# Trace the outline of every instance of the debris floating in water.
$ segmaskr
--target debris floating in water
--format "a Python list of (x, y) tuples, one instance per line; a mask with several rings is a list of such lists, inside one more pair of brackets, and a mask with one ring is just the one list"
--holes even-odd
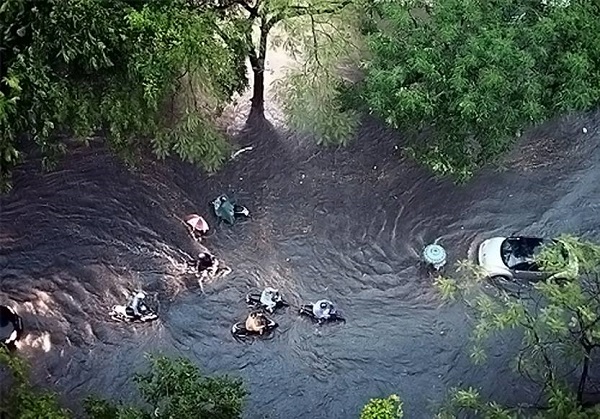
[(582, 131), (584, 132), (582, 133), (587, 133), (588, 131), (586, 127), (583, 127)]
[(236, 151), (237, 152), (232, 153), (231, 158), (232, 160), (236, 158), (241, 154), (247, 151), (249, 151), (253, 150), (253, 146), (248, 146)]

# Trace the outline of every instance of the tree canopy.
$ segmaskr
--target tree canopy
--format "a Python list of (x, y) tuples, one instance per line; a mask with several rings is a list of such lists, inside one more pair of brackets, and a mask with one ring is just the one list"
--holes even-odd
[[(487, 2), (475, 0), (372, 2), (361, 0), (220, 0), (216, 2), (189, 0), (112, 0), (50, 0), (32, 3), (26, 0), (5, 0), (0, 8), (0, 175), (4, 182), (12, 169), (23, 158), (20, 136), (29, 134), (45, 157), (43, 163), (48, 166), (66, 147), (61, 133), (84, 140), (99, 132), (117, 152), (129, 158), (144, 146), (160, 157), (174, 155), (212, 171), (222, 163), (229, 146), (214, 120), (234, 92), (240, 92), (247, 86), (246, 59), (250, 60), (254, 78), (253, 108), (262, 112), (267, 39), (276, 25), (281, 36), (273, 39), (298, 57), (301, 63), (276, 85), (288, 122), (292, 127), (313, 132), (320, 143), (346, 143), (358, 126), (358, 110), (365, 108), (412, 138), (404, 149), (438, 173), (463, 179), (510, 147), (516, 134), (530, 125), (567, 112), (589, 109), (599, 103), (600, 79), (600, 6), (592, 0), (550, 1), (495, 0)], [(349, 89), (341, 67), (358, 65), (361, 55), (366, 75), (358, 90)]]
[(366, 2), (359, 0), (313, 0), (306, 12), (293, 19), (282, 21), (281, 26), (284, 36), (275, 39), (275, 44), (284, 46), (298, 62), (297, 66), (287, 70), (286, 75), (275, 82), (275, 90), (290, 128), (313, 134), (318, 144), (327, 145), (346, 144), (356, 130), (359, 120), (359, 114), (344, 102), (343, 97), (340, 93), (348, 89), (352, 82), (346, 75), (347, 70), (359, 66), (361, 56), (364, 52), (364, 42), (359, 31)]
[(359, 15), (355, 0), (220, 0), (216, 2), (187, 0), (152, 0), (144, 2), (133, 0), (49, 0), (32, 4), (26, 0), (7, 0), (0, 8), (0, 118), (0, 178), (6, 182), (12, 168), (23, 158), (18, 136), (30, 135), (44, 155), (43, 165), (50, 166), (67, 147), (60, 134), (85, 140), (96, 132), (107, 138), (109, 146), (125, 157), (131, 157), (142, 147), (150, 148), (158, 157), (174, 155), (212, 171), (223, 162), (228, 145), (214, 121), (233, 93), (242, 91), (247, 85), (246, 59), (250, 60), (254, 81), (252, 109), (263, 112), (264, 76), (268, 37), (275, 25), (281, 25), (287, 33), (282, 43), (290, 51), (300, 52), (305, 64), (278, 86), (286, 97), (285, 106), (294, 127), (311, 129), (327, 142), (346, 139), (355, 124), (352, 112), (343, 110), (336, 95), (339, 78), (334, 72), (334, 64), (350, 50), (352, 21)]
[[(523, 336), (514, 365), (516, 370), (529, 380), (541, 395), (541, 404), (534, 407), (540, 411), (528, 416), (539, 418), (564, 418), (583, 419), (600, 417), (600, 407), (587, 407), (588, 395), (596, 393), (599, 383), (590, 380), (590, 370), (600, 344), (600, 246), (592, 242), (564, 235), (556, 243), (548, 244), (542, 250), (536, 260), (541, 269), (554, 274), (547, 280), (515, 289), (515, 284), (498, 283), (491, 294), (485, 287), (489, 281), (476, 266), (466, 262), (459, 263), (459, 275), (455, 278), (437, 278), (437, 284), (445, 297), (449, 299), (459, 294), (475, 311), (472, 359), (479, 363), (485, 360), (485, 342), (495, 334), (513, 329)], [(505, 418), (528, 417), (523, 411), (506, 408), (497, 403), (485, 401), (474, 388), (454, 390), (440, 418), (451, 418), (464, 411), (479, 411), (482, 417)]]
[(151, 368), (147, 372), (137, 374), (134, 379), (145, 402), (151, 407), (151, 411), (118, 405), (92, 397), (86, 400), (86, 411), (91, 419), (144, 419), (153, 417), (159, 419), (181, 418), (216, 419), (234, 419), (242, 417), (244, 401), (248, 393), (245, 389), (241, 380), (227, 377), (208, 377), (203, 375), (195, 365), (185, 358), (179, 358), (175, 359), (162, 356), (151, 356)]
[(130, 0), (50, 0), (32, 3), (26, 0), (6, 0), (0, 8), (0, 143), (0, 161), (4, 180), (21, 156), (21, 149), (17, 144), (20, 134), (29, 134), (47, 158), (46, 163), (52, 162), (52, 157), (66, 149), (58, 133), (72, 134), (84, 140), (100, 130), (105, 133), (112, 148), (124, 154), (131, 154), (138, 146), (149, 146), (160, 158), (173, 153), (186, 161), (203, 164), (208, 170), (217, 167), (224, 157), (225, 141), (211, 120), (234, 91), (240, 91), (246, 84), (244, 53), (235, 42), (224, 42), (241, 37), (235, 22), (222, 22), (216, 13), (200, 2), (190, 2), (182, 0), (153, 0), (145, 2)]
[(0, 417), (8, 419), (32, 419), (36, 418), (45, 419), (70, 419), (70, 413), (66, 410), (60, 407), (55, 394), (45, 391), (36, 391), (30, 383), (28, 373), (28, 369), (26, 364), (22, 359), (10, 355), (6, 349), (0, 347), (0, 369), (8, 380), (2, 382), (10, 390), (6, 393), (0, 393)]
[[(600, 5), (594, 0), (549, 1), (495, 0), (453, 0), (434, 2), (427, 0), (410, 0), (394, 2), (375, 2), (374, 18), (366, 28), (371, 55), (365, 63), (366, 73), (362, 94), (368, 108), (392, 126), (412, 136), (407, 150), (439, 174), (449, 174), (459, 179), (468, 178), (476, 168), (492, 160), (510, 147), (519, 132), (528, 126), (561, 114), (589, 109), (597, 105), (600, 97)], [(427, 135), (417, 135), (425, 130)]]
[[(162, 356), (150, 356), (150, 367), (144, 372), (135, 374), (134, 381), (137, 385), (144, 401), (150, 408), (141, 408), (108, 401), (89, 396), (85, 401), (86, 416), (92, 419), (168, 419), (172, 418), (221, 419), (232, 419), (241, 418), (247, 393), (241, 380), (224, 376), (206, 376), (190, 361), (184, 358), (170, 358)], [(56, 394), (46, 391), (39, 391), (30, 384), (27, 365), (23, 360), (10, 354), (4, 349), (0, 348), (0, 364), (10, 376), (9, 392), (0, 396), (0, 415), (6, 419), (69, 419), (74, 417), (70, 411), (60, 407)]]

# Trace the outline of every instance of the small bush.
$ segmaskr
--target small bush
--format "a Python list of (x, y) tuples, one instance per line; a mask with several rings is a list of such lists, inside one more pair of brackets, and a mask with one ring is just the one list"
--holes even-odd
[(391, 395), (386, 398), (373, 398), (365, 405), (360, 415), (360, 419), (403, 419), (403, 411), (402, 409), (403, 405), (400, 399), (397, 395)]

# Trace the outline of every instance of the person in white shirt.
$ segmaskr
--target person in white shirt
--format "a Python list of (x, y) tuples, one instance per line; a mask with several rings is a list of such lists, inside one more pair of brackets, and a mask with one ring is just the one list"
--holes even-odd
[(314, 315), (316, 319), (321, 320), (329, 320), (331, 317), (336, 315), (336, 309), (333, 303), (328, 300), (324, 299), (320, 300), (313, 304), (312, 310)]

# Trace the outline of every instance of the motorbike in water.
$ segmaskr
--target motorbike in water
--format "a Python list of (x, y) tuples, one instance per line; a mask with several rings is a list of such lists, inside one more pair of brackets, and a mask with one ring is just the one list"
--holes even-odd
[(250, 218), (250, 214), (249, 210), (245, 207), (237, 204), (232, 201), (225, 195), (222, 195), (217, 198), (211, 202), (214, 212), (218, 219), (225, 221), (232, 226), (237, 218)]
[(241, 339), (253, 336), (263, 336), (269, 333), (279, 326), (274, 320), (268, 318), (263, 312), (255, 311), (250, 313), (245, 321), (236, 323), (232, 327), (231, 332), (234, 337)]
[(266, 287), (261, 293), (248, 293), (246, 296), (246, 303), (255, 309), (258, 309), (266, 311), (272, 314), (278, 309), (290, 306), (283, 298), (278, 290), (270, 287)]
[(346, 321), (331, 302), (327, 300), (321, 300), (315, 303), (310, 303), (302, 305), (298, 314), (308, 317), (315, 322), (321, 324), (327, 322), (338, 322), (336, 321), (344, 322)]
[[(151, 310), (143, 301), (146, 297), (145, 293), (139, 292), (133, 296), (133, 298), (128, 305), (117, 305), (113, 306), (109, 314), (113, 320), (125, 322), (136, 322), (141, 323), (155, 321), (158, 317), (155, 311)], [(134, 308), (135, 306), (137, 309), (137, 314)]]

